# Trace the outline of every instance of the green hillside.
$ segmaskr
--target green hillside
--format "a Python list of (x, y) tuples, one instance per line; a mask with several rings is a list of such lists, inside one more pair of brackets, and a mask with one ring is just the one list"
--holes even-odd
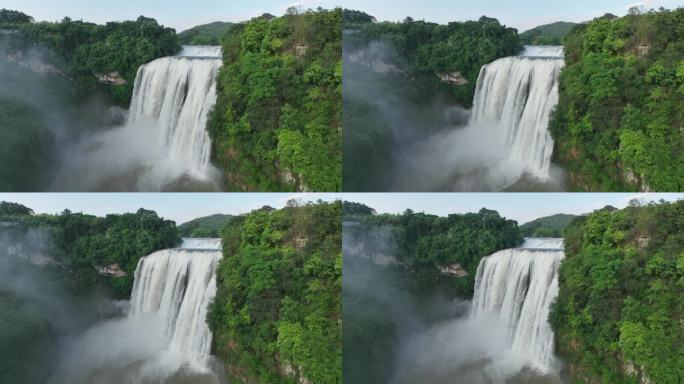
[(523, 44), (530, 45), (562, 45), (563, 38), (579, 23), (565, 22), (557, 22), (539, 26), (518, 34)]
[(178, 34), (179, 43), (186, 45), (219, 45), (221, 37), (223, 36), (235, 26), (235, 23), (225, 22), (215, 22), (211, 23), (193, 27)]
[(638, 9), (619, 19), (607, 14), (575, 29), (565, 37), (565, 67), (560, 74), (560, 99), (548, 128), (555, 140), (554, 160), (568, 172), (571, 190), (598, 191), (681, 191), (684, 187), (684, 136), (681, 131), (684, 115), (684, 66), (684, 8), (641, 13)]
[(520, 226), (523, 236), (532, 237), (561, 237), (563, 231), (572, 221), (578, 217), (577, 215), (561, 214), (557, 214), (555, 215), (539, 218), (524, 224)]
[(184, 237), (220, 237), (221, 229), (231, 222), (235, 217), (231, 215), (219, 214), (215, 214), (210, 216), (198, 218), (182, 224), (178, 226), (179, 234)]

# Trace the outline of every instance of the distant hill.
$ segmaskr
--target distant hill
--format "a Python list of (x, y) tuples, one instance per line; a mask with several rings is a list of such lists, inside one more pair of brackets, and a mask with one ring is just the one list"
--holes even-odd
[(184, 31), (178, 34), (178, 38), (181, 44), (188, 45), (220, 45), (220, 38), (223, 36), (236, 25), (235, 23), (225, 22), (214, 22), (208, 24), (200, 25)]
[(231, 215), (219, 214), (198, 218), (180, 225), (177, 227), (181, 236), (184, 237), (220, 237), (220, 233), (221, 229), (231, 222), (236, 217)]
[(565, 22), (557, 22), (539, 26), (519, 34), (519, 36), (524, 45), (562, 45), (562, 39), (579, 23)]
[(557, 214), (550, 216), (544, 217), (531, 221), (520, 226), (523, 236), (530, 237), (562, 237), (562, 232), (573, 220), (580, 216), (565, 214)]

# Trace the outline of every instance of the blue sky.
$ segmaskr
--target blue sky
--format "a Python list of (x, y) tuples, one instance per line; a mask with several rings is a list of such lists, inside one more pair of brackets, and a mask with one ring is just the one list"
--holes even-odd
[(632, 5), (641, 5), (647, 8), (657, 8), (661, 6), (668, 8), (674, 8), (684, 5), (684, 0), (568, 0), (564, 1), (552, 0), (519, 0), (515, 1), (505, 0), (387, 0), (343, 0), (345, 8), (362, 10), (381, 20), (395, 21), (402, 20), (407, 16), (412, 16), (413, 18), (442, 23), (453, 21), (471, 20), (476, 19), (483, 15), (496, 18), (505, 25), (517, 28), (522, 31), (544, 24), (557, 21), (585, 21), (609, 12), (623, 16)]
[(73, 0), (2, 0), (0, 7), (20, 10), (33, 16), (38, 20), (56, 21), (66, 16), (101, 23), (114, 20), (134, 19), (141, 14), (156, 19), (161, 23), (181, 31), (196, 25), (216, 21), (242, 21), (266, 12), (281, 15), (291, 4), (306, 8), (342, 6), (346, 8), (363, 10), (382, 20), (398, 21), (408, 16), (442, 23), (476, 19), (483, 15), (495, 17), (505, 24), (517, 28), (522, 31), (538, 25), (561, 20), (568, 21), (584, 21), (608, 12), (623, 16), (632, 5), (642, 5), (649, 9), (664, 6), (669, 9), (684, 5), (684, 0), (520, 0), (516, 1), (504, 0), (372, 0), (261, 0), (243, 1), (231, 0)]
[(254, 0), (248, 1), (224, 0), (70, 0), (1, 0), (0, 8), (16, 9), (28, 14), (40, 21), (56, 21), (68, 16), (73, 19), (79, 19), (100, 23), (119, 20), (134, 19), (141, 15), (154, 18), (163, 25), (175, 28), (181, 31), (197, 25), (215, 21), (243, 21), (267, 12), (277, 15), (282, 15), (289, 6), (296, 5), (305, 8), (315, 8), (319, 6), (330, 8), (340, 5), (343, 0)]
[(323, 200), (332, 201), (340, 198), (369, 205), (381, 213), (399, 213), (408, 208), (421, 212), (443, 215), (454, 213), (476, 212), (483, 207), (496, 210), (504, 216), (522, 223), (541, 217), (557, 213), (587, 213), (609, 204), (621, 208), (634, 198), (649, 200), (665, 199), (671, 201), (684, 198), (684, 194), (584, 193), (441, 193), (422, 194), (402, 193), (312, 193), (302, 194), (280, 193), (95, 193), (0, 193), (0, 201), (17, 202), (30, 207), (38, 213), (58, 213), (67, 208), (75, 212), (81, 212), (103, 216), (108, 213), (134, 212), (141, 207), (154, 210), (163, 217), (182, 223), (192, 219), (217, 213), (230, 214), (240, 214), (268, 205), (278, 208), (283, 207), (288, 200), (293, 198), (305, 201)]
[(9, 201), (23, 204), (31, 208), (37, 213), (58, 213), (67, 208), (74, 212), (82, 212), (102, 216), (111, 213), (135, 212), (140, 208), (154, 210), (162, 217), (174, 220), (179, 224), (197, 218), (217, 213), (238, 215), (268, 205), (277, 208), (283, 207), (288, 200), (293, 198), (305, 201), (314, 201), (320, 198), (326, 201), (334, 201), (340, 194), (313, 193), (307, 194), (279, 193), (0, 193), (0, 201)]
[(684, 199), (684, 193), (672, 194), (600, 193), (437, 193), (363, 194), (348, 193), (344, 194), (345, 200), (363, 203), (374, 208), (380, 213), (399, 213), (410, 207), (413, 211), (442, 215), (456, 213), (475, 212), (484, 207), (498, 211), (502, 216), (524, 223), (537, 218), (558, 213), (581, 214), (590, 212), (608, 205), (612, 205), (619, 208), (625, 207), (631, 199), (636, 198), (648, 201), (664, 199), (670, 201)]

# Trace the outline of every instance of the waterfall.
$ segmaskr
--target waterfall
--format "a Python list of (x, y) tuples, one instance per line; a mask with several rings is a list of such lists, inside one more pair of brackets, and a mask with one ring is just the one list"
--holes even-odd
[(178, 164), (186, 164), (185, 172), (200, 179), (207, 178), (210, 157), (211, 143), (206, 128), (208, 114), (217, 100), (216, 75), (222, 64), (220, 47), (185, 47), (178, 56), (160, 58), (140, 67), (137, 72), (132, 100), (127, 123), (131, 125), (141, 121), (151, 120), (156, 122), (159, 138), (168, 149), (168, 153)]
[(206, 127), (209, 113), (217, 100), (216, 79), (222, 63), (220, 47), (201, 46), (197, 47), (185, 47), (178, 55), (160, 58), (139, 67), (135, 81), (131, 104), (123, 125), (109, 129), (90, 132), (79, 139), (72, 150), (65, 151), (59, 174), (52, 189), (60, 191), (154, 191), (196, 189), (198, 184), (203, 189), (217, 189), (216, 170), (210, 163), (211, 143)]
[(218, 239), (200, 239), (199, 242), (185, 239), (183, 247), (193, 247), (162, 250), (140, 259), (136, 269), (129, 313), (129, 317), (133, 317), (152, 314), (157, 316), (168, 344), (168, 349), (182, 354), (191, 361), (201, 363), (209, 356), (212, 336), (206, 322), (206, 316), (209, 305), (216, 293), (216, 268), (221, 255)]
[(550, 115), (559, 100), (558, 83), (558, 74), (564, 64), (562, 47), (534, 47), (528, 46), (520, 56), (502, 58), (482, 67), (477, 82), (473, 107), (471, 113), (469, 125), (496, 124), (505, 136), (506, 148), (508, 155), (506, 161), (518, 164), (523, 167), (523, 171), (543, 180), (549, 178), (550, 165), (554, 142), (548, 130)]
[(502, 250), (482, 259), (477, 270), (474, 296), (471, 309), (471, 319), (490, 313), (497, 314), (506, 331), (511, 351), (525, 358), (529, 366), (544, 373), (550, 372), (554, 361), (554, 336), (548, 321), (550, 306), (558, 293), (558, 267), (564, 255), (562, 247), (562, 239), (527, 239), (521, 248)]

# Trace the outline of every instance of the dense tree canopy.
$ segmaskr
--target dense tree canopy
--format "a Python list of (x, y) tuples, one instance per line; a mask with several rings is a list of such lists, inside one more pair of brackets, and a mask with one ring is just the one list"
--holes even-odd
[[(66, 210), (57, 215), (10, 216), (12, 220), (19, 223), (21, 229), (42, 229), (49, 232), (56, 261), (67, 266), (72, 273), (74, 282), (82, 289), (89, 289), (102, 281), (109, 285), (119, 297), (128, 297), (132, 288), (135, 269), (140, 258), (158, 250), (176, 246), (181, 241), (174, 222), (159, 217), (155, 212), (140, 208), (136, 213), (112, 214), (102, 217), (76, 213)], [(97, 269), (115, 263), (126, 276), (117, 276), (103, 277)]]
[(407, 61), (404, 70), (422, 78), (427, 85), (439, 83), (436, 74), (461, 73), (468, 83), (451, 87), (451, 92), (458, 102), (466, 108), (472, 104), (477, 77), (482, 66), (499, 58), (516, 54), (523, 48), (515, 29), (502, 26), (497, 19), (482, 16), (478, 21), (452, 22), (444, 25), (423, 21), (418, 21), (408, 17), (403, 22), (397, 23), (387, 22), (362, 24), (356, 33), (346, 36), (345, 49), (350, 50), (364, 46), (373, 41), (385, 41), (397, 50), (397, 63)]
[(666, 10), (642, 12), (634, 8), (625, 18), (603, 17), (576, 28), (565, 38), (566, 66), (560, 75), (560, 100), (549, 128), (556, 141), (555, 160), (569, 171), (571, 186), (578, 190), (611, 191), (642, 190), (679, 191), (684, 188), (684, 138), (681, 127), (684, 117), (684, 8), (671, 11)]
[(31, 209), (21, 204), (6, 201), (2, 201), (0, 204), (0, 216), (12, 216), (16, 215), (18, 216), (31, 215), (35, 212)]
[(0, 9), (0, 29), (8, 28), (15, 28), (22, 24), (29, 23), (33, 22), (33, 18), (26, 14), (19, 11), (4, 9)]
[(477, 213), (451, 214), (446, 217), (413, 212), (410, 208), (400, 215), (373, 215), (363, 214), (345, 215), (345, 219), (359, 222), (362, 224), (344, 229), (351, 231), (367, 231), (369, 226), (389, 226), (393, 230), (397, 259), (414, 272), (420, 284), (431, 285), (443, 280), (439, 268), (459, 264), (467, 272), (466, 276), (457, 278), (449, 277), (448, 283), (458, 295), (470, 297), (474, 290), (475, 274), (481, 258), (503, 249), (515, 247), (523, 241), (517, 222), (503, 218), (497, 212), (483, 208)]
[[(72, 75), (84, 90), (89, 91), (104, 87), (119, 103), (127, 105), (132, 95), (135, 76), (139, 66), (160, 57), (172, 55), (181, 49), (174, 29), (162, 27), (154, 19), (141, 16), (136, 21), (112, 22), (102, 25), (81, 21), (75, 21), (67, 17), (59, 22), (22, 23), (19, 27), (19, 33), (11, 36), (10, 48), (20, 50), (32, 48), (47, 48), (53, 56), (54, 63), (66, 62), (64, 70)], [(104, 86), (98, 82), (97, 75), (117, 72), (127, 84)]]
[(209, 124), (209, 131), (213, 144), (213, 159), (224, 169), (226, 188), (236, 190), (299, 190), (336, 191), (341, 188), (341, 103), (342, 77), (341, 50), (341, 9), (299, 12), (291, 9), (284, 17), (274, 18), (260, 17), (235, 27), (223, 39), (224, 65), (219, 74), (219, 96)]
[(343, 201), (342, 211), (345, 216), (351, 215), (355, 215), (359, 214), (364, 215), (376, 214), (376, 210), (364, 204), (346, 201)]
[(218, 292), (208, 314), (208, 321), (213, 332), (214, 353), (222, 358), (234, 379), (250, 383), (341, 383), (341, 316), (342, 264), (340, 248), (341, 236), (341, 203), (320, 203), (300, 205), (292, 202), (282, 210), (261, 209), (235, 219), (223, 232), (224, 256), (218, 267)]
[(565, 231), (565, 258), (560, 269), (560, 293), (552, 309), (550, 321), (556, 333), (558, 351), (568, 362), (575, 377), (586, 382), (617, 383), (681, 383), (684, 379), (684, 329), (682, 325), (684, 309), (684, 207), (684, 201), (640, 206), (634, 203), (622, 210), (609, 207), (595, 212), (574, 222)]
[(346, 9), (344, 9), (342, 14), (343, 28), (352, 28), (362, 24), (376, 22), (376, 18), (362, 11)]

